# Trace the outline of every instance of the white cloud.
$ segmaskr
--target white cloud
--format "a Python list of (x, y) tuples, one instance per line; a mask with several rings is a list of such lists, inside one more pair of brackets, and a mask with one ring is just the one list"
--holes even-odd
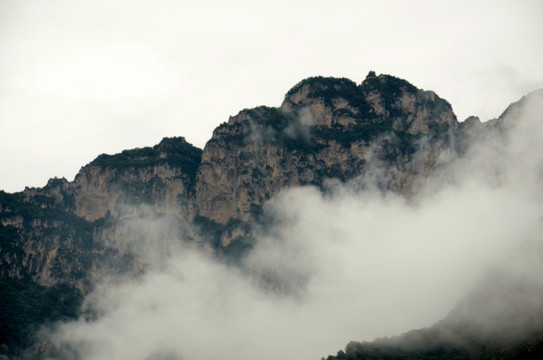
[[(445, 316), (492, 264), (498, 264), (522, 244), (522, 239), (531, 235), (543, 212), (541, 192), (542, 174), (540, 104), (522, 112), (524, 119), (514, 130), (511, 138), (490, 137), (465, 158), (451, 164), (456, 177), (445, 183), (441, 178), (451, 176), (447, 168), (430, 179), (440, 185), (409, 200), (396, 195), (356, 190), (356, 186), (335, 184), (326, 195), (311, 187), (286, 190), (266, 204), (266, 212), (274, 219), (273, 226), (261, 235), (241, 270), (221, 264), (200, 253), (187, 249), (172, 252), (169, 258), (139, 278), (111, 283), (104, 281), (88, 299), (90, 307), (97, 311), (99, 317), (90, 321), (81, 320), (61, 325), (51, 337), (59, 344), (77, 349), (83, 359), (126, 358), (140, 359), (165, 358), (208, 359), (212, 358), (259, 359), (289, 358), (316, 359), (336, 351), (350, 340), (368, 340), (430, 325)], [(517, 264), (525, 274), (537, 274), (529, 263)], [(151, 228), (156, 218), (141, 221)], [(540, 271), (540, 263), (535, 262), (535, 270)], [(175, 233), (163, 230), (159, 234)]]

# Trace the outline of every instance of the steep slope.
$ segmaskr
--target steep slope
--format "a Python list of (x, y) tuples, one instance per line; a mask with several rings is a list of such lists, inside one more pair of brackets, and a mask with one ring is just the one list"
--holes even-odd
[[(14, 292), (21, 295), (21, 305), (1, 318), (3, 328), (16, 330), (1, 334), (2, 353), (12, 353), (32, 345), (32, 329), (45, 322), (76, 315), (82, 296), (92, 288), (92, 282), (109, 274), (127, 273), (137, 277), (151, 263), (160, 261), (169, 246), (176, 246), (175, 242), (186, 242), (229, 260), (236, 260), (252, 245), (253, 224), (258, 222), (262, 205), (283, 189), (305, 185), (315, 185), (325, 191), (328, 180), (347, 182), (363, 175), (362, 185), (409, 196), (423, 187), (427, 177), (440, 166), (445, 154), (460, 156), (490, 128), (503, 126), (481, 124), (475, 117), (459, 125), (449, 103), (432, 92), (419, 89), (404, 80), (371, 72), (360, 85), (346, 79), (316, 77), (305, 79), (288, 91), (281, 106), (245, 109), (218, 127), (202, 151), (180, 138), (165, 138), (157, 146), (128, 150), (116, 155), (102, 155), (81, 169), (73, 181), (52, 178), (44, 188), (28, 188), (17, 194), (0, 193), (0, 274), (2, 299), (11, 299)], [(57, 292), (66, 295), (67, 302), (58, 301), (58, 308), (44, 307), (41, 317), (23, 315), (35, 302), (49, 304)]]
[(420, 90), (403, 80), (387, 75), (376, 76), (372, 71), (359, 86), (350, 80), (318, 77), (304, 80), (290, 90), (280, 108), (261, 107), (243, 111), (218, 127), (204, 149), (196, 186), (196, 206), (199, 215), (220, 224), (225, 224), (232, 219), (247, 221), (250, 215), (268, 199), (284, 188), (308, 184), (321, 186), (328, 179), (334, 178), (344, 181), (368, 172), (375, 165), (391, 173), (387, 182), (378, 184), (386, 189), (407, 193), (418, 176), (425, 176), (435, 168), (440, 150), (446, 145), (447, 132), (457, 127), (457, 120), (449, 104), (432, 92)]
[(194, 147), (181, 138), (167, 138), (152, 148), (129, 150), (117, 155), (102, 155), (81, 170), (73, 182), (52, 178), (44, 188), (27, 188), (23, 192), (12, 194), (0, 192), (0, 291), (3, 308), (7, 309), (1, 318), (0, 342), (4, 353), (10, 353), (33, 345), (32, 334), (39, 324), (78, 315), (83, 294), (89, 291), (92, 280), (108, 274), (126, 272), (139, 273), (150, 260), (134, 257), (133, 246), (142, 242), (142, 229), (134, 229), (125, 222), (152, 212), (159, 220), (183, 224), (189, 211), (188, 199), (193, 188), (196, 170), (200, 160), (201, 150)]
[[(389, 359), (393, 360), (408, 359), (540, 359), (543, 354), (543, 283), (540, 276), (534, 276), (537, 272), (519, 271), (519, 263), (494, 268), (484, 279), (479, 282), (447, 317), (430, 328), (411, 331), (398, 337), (377, 339), (372, 342), (351, 342), (335, 356), (328, 356), (328, 360), (344, 359), (357, 360)], [(543, 271), (541, 257), (543, 253), (540, 238), (521, 249), (522, 256), (516, 257), (515, 261), (531, 262), (530, 266)]]
[[(489, 269), (487, 273), (443, 320), (428, 328), (413, 330), (399, 336), (362, 342), (352, 341), (334, 356), (328, 356), (328, 360), (342, 359), (359, 360), (388, 359), (392, 360), (409, 359), (540, 359), (543, 355), (543, 263), (543, 218), (527, 239), (517, 239), (520, 244), (516, 250), (508, 255), (507, 259)], [(503, 164), (514, 161), (513, 168), (519, 172), (505, 176), (521, 177), (533, 173), (522, 171), (527, 167), (535, 170), (535, 179), (524, 179), (523, 184), (533, 184), (540, 188), (543, 177), (541, 171), (541, 155), (519, 152), (519, 144), (524, 148), (532, 146), (531, 141), (539, 141), (538, 127), (533, 122), (540, 123), (543, 110), (543, 90), (537, 90), (525, 96), (508, 107), (500, 117), (482, 124), (478, 118), (472, 117), (461, 124), (463, 137), (457, 139), (472, 144), (476, 151), (479, 145), (493, 145), (492, 149), (497, 153), (493, 162), (486, 162), (491, 180), (499, 183)], [(531, 133), (530, 137), (522, 136), (515, 140), (515, 135)]]
[(0, 212), (2, 230), (10, 240), (2, 243), (2, 266), (0, 270), (3, 278), (29, 278), (41, 285), (49, 286), (60, 283), (84, 289), (86, 273), (93, 268), (97, 268), (97, 257), (107, 251), (122, 252), (121, 243), (114, 229), (119, 222), (126, 218), (136, 217), (144, 211), (176, 217), (180, 222), (188, 218), (190, 194), (194, 186), (195, 173), (199, 163), (201, 151), (189, 144), (182, 138), (165, 139), (155, 147), (131, 150), (113, 156), (102, 155), (81, 170), (72, 183), (62, 179), (51, 179), (44, 188), (27, 188), (23, 192), (14, 194), (2, 193)]
[(194, 187), (196, 172), (200, 163), (201, 150), (194, 147), (181, 138), (165, 138), (157, 145), (152, 148), (147, 148), (128, 150), (116, 155), (101, 155), (88, 165), (81, 169), (74, 181), (72, 190), (75, 196), (75, 214), (90, 221), (105, 217), (109, 214), (115, 218), (123, 217), (123, 205), (129, 205), (148, 204), (154, 206), (158, 212), (171, 213), (181, 218), (187, 218), (190, 210), (189, 199)]

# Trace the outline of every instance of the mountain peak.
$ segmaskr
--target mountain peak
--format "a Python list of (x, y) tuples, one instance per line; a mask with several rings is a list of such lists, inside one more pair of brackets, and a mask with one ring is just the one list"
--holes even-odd
[[(102, 154), (83, 168), (72, 182), (62, 179), (51, 179), (45, 187), (28, 189), (21, 193), (9, 194), (0, 191), (0, 248), (3, 261), (0, 267), (0, 279), (7, 279), (15, 286), (26, 286), (30, 295), (20, 296), (22, 306), (3, 320), (0, 324), (6, 328), (14, 323), (26, 332), (29, 324), (16, 323), (21, 314), (34, 307), (34, 296), (58, 284), (82, 294), (90, 289), (90, 280), (107, 275), (109, 270), (140, 273), (150, 260), (135, 256), (134, 248), (157, 249), (155, 240), (164, 237), (168, 243), (177, 238), (230, 260), (238, 261), (255, 242), (255, 232), (265, 221), (265, 203), (286, 189), (307, 185), (326, 190), (329, 181), (346, 182), (364, 178), (358, 185), (409, 196), (419, 190), (435, 169), (453, 156), (441, 156), (452, 152), (461, 157), (477, 139), (478, 133), (489, 130), (476, 118), (467, 119), (464, 125), (458, 126), (450, 104), (431, 91), (422, 90), (402, 79), (370, 71), (360, 85), (346, 78), (314, 77), (304, 79), (287, 92), (280, 108), (263, 106), (243, 110), (216, 128), (203, 150), (194, 147), (182, 137), (163, 138), (158, 145), (122, 151), (113, 155)], [(10, 342), (0, 338), (0, 351), (23, 343), (20, 335)], [(147, 227), (141, 218), (150, 216), (156, 226)], [(539, 98), (543, 90), (529, 95), (525, 100)], [(511, 115), (516, 105), (512, 105), (506, 113)]]
[(450, 104), (431, 91), (425, 91), (417, 88), (405, 80), (389, 75), (384, 74), (376, 75), (375, 71), (370, 71), (364, 81), (359, 85), (349, 79), (326, 77), (312, 77), (303, 80), (288, 91), (281, 107), (291, 112), (304, 112), (311, 115), (314, 120), (314, 125), (321, 126), (356, 126), (362, 124), (378, 123), (383, 124), (382, 128), (391, 131), (406, 132), (413, 135), (422, 134), (428, 134), (438, 128), (445, 128), (457, 125), (457, 120)]

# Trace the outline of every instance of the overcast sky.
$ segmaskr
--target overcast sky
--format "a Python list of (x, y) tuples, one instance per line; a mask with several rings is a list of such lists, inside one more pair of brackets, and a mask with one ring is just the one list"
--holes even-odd
[(417, 87), (432, 90), (450, 102), (460, 121), (470, 115), (479, 115), (483, 121), (498, 116), (506, 106), (528, 92), (543, 87), (543, 2), (538, 0), (450, 1), (301, 1), (143, 1), (101, 0), (85, 1), (63, 0), (0, 0), (0, 189), (10, 192), (23, 190), (25, 186), (44, 186), (50, 177), (65, 177), (71, 181), (80, 168), (102, 153), (114, 153), (131, 148), (155, 145), (164, 137), (183, 136), (197, 147), (203, 147), (215, 127), (242, 109), (261, 105), (278, 106), (289, 89), (305, 77), (316, 75), (346, 77), (360, 83), (370, 70), (405, 78)]

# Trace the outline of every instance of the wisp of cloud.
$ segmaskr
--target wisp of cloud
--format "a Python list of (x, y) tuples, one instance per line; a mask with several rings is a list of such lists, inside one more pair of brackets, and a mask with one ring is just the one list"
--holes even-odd
[[(496, 266), (521, 245), (522, 239), (530, 235), (543, 214), (542, 182), (543, 176), (543, 124), (540, 119), (542, 101), (535, 102), (511, 115), (514, 125), (506, 137), (486, 136), (463, 157), (452, 162), (431, 176), (425, 189), (411, 199), (393, 194), (360, 189), (355, 183), (331, 184), (325, 192), (311, 186), (286, 190), (266, 203), (264, 211), (273, 221), (273, 226), (259, 235), (255, 246), (239, 267), (224, 264), (209, 255), (182, 245), (139, 277), (114, 282), (103, 279), (87, 298), (86, 305), (96, 316), (57, 325), (47, 338), (69, 355), (87, 360), (108, 359), (317, 359), (335, 352), (351, 340), (369, 340), (431, 325), (446, 316), (490, 266)], [(152, 228), (154, 219), (142, 218), (137, 225)], [(530, 267), (521, 270), (533, 274)]]

